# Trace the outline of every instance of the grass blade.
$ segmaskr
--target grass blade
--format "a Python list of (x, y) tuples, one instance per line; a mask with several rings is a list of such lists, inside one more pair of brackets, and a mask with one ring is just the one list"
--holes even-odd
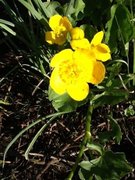
[(0, 23), (0, 27), (5, 30), (11, 34), (15, 36), (16, 34), (16, 32), (15, 32), (10, 28), (6, 25), (2, 23)]
[(58, 116), (68, 113), (69, 112), (60, 112), (56, 113), (49, 115), (46, 116), (37, 120), (29, 125), (29, 126), (25, 128), (13, 138), (13, 140), (9, 143), (4, 152), (3, 159), (3, 163), (2, 167), (4, 168), (5, 162), (4, 164), (6, 157), (7, 153), (10, 148), (18, 139), (19, 137), (20, 139), (20, 136), (26, 132), (28, 130), (34, 126), (42, 121), (55, 116), (55, 117)]
[(48, 125), (58, 116), (53, 116), (55, 117), (50, 118), (49, 122), (48, 120), (46, 124), (44, 124), (36, 134), (30, 143), (27, 149), (28, 150), (26, 150), (24, 155), (26, 160), (30, 159), (28, 157), (30, 151), (33, 147), (33, 146), (40, 135), (44, 129), (48, 127)]
[(0, 23), (11, 26), (12, 27), (16, 26), (11, 22), (3, 19), (0, 19)]

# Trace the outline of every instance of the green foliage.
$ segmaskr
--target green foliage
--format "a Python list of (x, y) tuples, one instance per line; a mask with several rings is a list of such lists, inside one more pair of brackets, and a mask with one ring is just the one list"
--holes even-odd
[(19, 0), (20, 3), (24, 6), (25, 6), (35, 19), (39, 20), (46, 30), (49, 30), (50, 28), (48, 24), (48, 18), (49, 18), (55, 14), (59, 13), (59, 9), (61, 11), (60, 9), (62, 9), (60, 5), (61, 4), (56, 1), (54, 2), (43, 2), (40, 0), (27, 1), (23, 0)]
[(58, 13), (61, 14), (63, 14), (63, 10), (62, 7), (59, 2), (56, 1), (52, 2), (44, 2), (41, 6), (42, 9), (40, 11), (41, 13), (43, 9), (44, 13), (47, 17), (48, 18), (49, 18), (54, 15)]
[(88, 20), (88, 22), (92, 22), (91, 23), (95, 25), (93, 26), (100, 27), (101, 29), (103, 28), (103, 24), (106, 22), (109, 17), (109, 11), (111, 6), (111, 2), (108, 0), (100, 1), (96, 0), (92, 1), (84, 0), (85, 4), (85, 6), (84, 13)]
[(87, 99), (80, 102), (78, 102), (72, 99), (67, 93), (60, 95), (59, 95), (56, 93), (49, 87), (48, 96), (49, 96), (49, 100), (52, 101), (52, 104), (56, 111), (64, 112), (62, 111), (70, 112), (74, 111), (78, 108), (77, 107), (84, 105), (87, 101)]
[(10, 103), (6, 101), (2, 100), (0, 100), (0, 105), (10, 105)]
[(111, 7), (111, 19), (108, 21), (106, 27), (107, 25), (106, 41), (109, 45), (109, 48), (110, 46), (112, 52), (113, 52), (118, 49), (119, 45), (118, 47), (119, 40), (123, 46), (128, 42), (130, 41), (133, 36), (133, 27), (131, 21), (130, 13), (129, 11), (124, 5), (120, 4), (116, 4)]
[[(10, 27), (14, 27), (14, 24), (11, 22), (3, 19), (0, 19), (0, 28), (3, 28), (3, 30), (7, 31), (9, 33), (15, 36), (17, 34)], [(9, 26), (11, 26), (9, 27)]]
[[(102, 155), (104, 151), (103, 147), (101, 145), (92, 143), (88, 143), (87, 146), (87, 148), (91, 150), (91, 151), (95, 151), (98, 152), (99, 155)], [(86, 168), (86, 170), (87, 170), (87, 169)]]
[(135, 115), (134, 105), (133, 107), (133, 105), (129, 105), (129, 107), (127, 107), (124, 111), (125, 116), (127, 116), (127, 117)]
[[(4, 153), (4, 162), (8, 151), (13, 144), (28, 130), (37, 124), (46, 120), (48, 120), (37, 132), (26, 149), (25, 158), (28, 160), (29, 153), (38, 138), (45, 128), (59, 116), (71, 112), (76, 112), (77, 108), (89, 102), (88, 112), (86, 116), (86, 127), (84, 139), (80, 149), (78, 157), (70, 175), (71, 179), (79, 163), (80, 166), (79, 175), (81, 180), (90, 180), (94, 179), (99, 180), (118, 180), (123, 177), (132, 170), (123, 153), (114, 153), (105, 146), (108, 143), (112, 142), (119, 144), (122, 138), (122, 133), (119, 124), (112, 116), (108, 116), (108, 122), (110, 126), (109, 131), (102, 132), (98, 134), (98, 144), (94, 143), (95, 140), (91, 138), (91, 124), (92, 110), (99, 107), (103, 107), (103, 105), (108, 105), (112, 106), (126, 100), (130, 97), (131, 88), (132, 82), (135, 82), (135, 45), (134, 41), (135, 37), (134, 21), (135, 14), (133, 10), (135, 7), (132, 0), (128, 1), (124, 0), (106, 0), (102, 1), (96, 0), (92, 1), (86, 0), (71, 0), (62, 5), (61, 5), (59, 1), (50, 1), (44, 2), (41, 0), (20, 0), (16, 3), (19, 3), (20, 7), (14, 3), (13, 7), (10, 6), (8, 1), (0, 0), (0, 1), (6, 12), (7, 17), (1, 17), (0, 22), (0, 29), (4, 37), (4, 41), (11, 50), (14, 50), (21, 54), (22, 58), (26, 58), (30, 61), (24, 65), (31, 69), (36, 69), (36, 72), (41, 73), (43, 77), (47, 77), (49, 79), (50, 72), (51, 70), (49, 65), (50, 59), (54, 54), (62, 49), (69, 48), (69, 42), (60, 47), (54, 45), (50, 45), (45, 42), (45, 32), (50, 30), (48, 22), (50, 17), (56, 14), (68, 17), (74, 27), (77, 26), (81, 27), (85, 31), (85, 36), (90, 42), (95, 33), (101, 30), (105, 31), (105, 41), (111, 49), (113, 59), (105, 63), (107, 71), (105, 80), (99, 85), (94, 86), (90, 84), (91, 91), (88, 97), (84, 101), (78, 102), (74, 100), (67, 94), (57, 95), (50, 87), (48, 91), (48, 97), (57, 113), (49, 115), (35, 121), (14, 137), (7, 147)], [(127, 117), (135, 114), (133, 103), (127, 107), (124, 112)], [(92, 156), (87, 157), (87, 161), (82, 160), (82, 156), (85, 152), (85, 147)], [(0, 101), (0, 104), (5, 105), (10, 105), (4, 101)], [(21, 8), (24, 8), (25, 13), (21, 13)], [(47, 81), (46, 85), (49, 86)]]
[(110, 126), (110, 130), (109, 131), (101, 132), (99, 135), (99, 139), (102, 144), (103, 142), (103, 144), (108, 142), (108, 144), (110, 140), (115, 140), (115, 143), (120, 144), (120, 143), (122, 139), (122, 134), (121, 129), (118, 123), (112, 116), (108, 116), (108, 121)]
[(95, 28), (91, 25), (87, 24), (84, 24), (80, 26), (84, 31), (85, 32), (85, 36), (88, 40), (89, 38), (89, 41), (91, 41), (93, 37), (96, 33), (97, 32)]
[(79, 171), (79, 176), (81, 180), (91, 179), (91, 180), (95, 177), (96, 180), (118, 180), (125, 176), (128, 172), (132, 170), (131, 166), (127, 162), (124, 154), (122, 153), (114, 153), (111, 151), (104, 151), (102, 155), (95, 159), (90, 161), (83, 161), (79, 164), (81, 167)]
[(63, 94), (64, 95), (59, 95), (54, 92), (50, 87), (49, 90), (49, 100), (52, 101), (52, 104), (56, 111), (61, 111), (65, 110), (69, 112), (75, 111), (77, 107), (77, 102), (71, 98), (70, 97), (67, 93)]
[(68, 17), (74, 25), (75, 24), (76, 24), (77, 19), (78, 20), (80, 20), (84, 17), (84, 13), (85, 3), (82, 1), (84, 0), (71, 0), (70, 2), (65, 4), (64, 7), (64, 15)]
[[(108, 76), (107, 77), (102, 84), (102, 85), (96, 87), (100, 90), (100, 93), (96, 93), (99, 91), (95, 89), (96, 95), (95, 93), (93, 97), (91, 100), (96, 108), (100, 106), (107, 105), (114, 105), (126, 100), (129, 98), (130, 92), (128, 89), (127, 85), (128, 85), (130, 81), (135, 79), (135, 75), (133, 74), (127, 74), (123, 73), (121, 74), (122, 67), (126, 67), (126, 69), (128, 68), (128, 64), (125, 61), (121, 60), (115, 60), (115, 61), (108, 63), (107, 68), (108, 72)], [(124, 66), (125, 65), (127, 66)]]
[(97, 108), (97, 107), (109, 104), (110, 105), (114, 105), (123, 101), (126, 99), (128, 99), (128, 97), (129, 93), (127, 91), (123, 90), (116, 89), (116, 90), (111, 91), (113, 92), (109, 91), (106, 91), (100, 94), (95, 95), (95, 96), (92, 101), (93, 101), (95, 108)]
[(76, 17), (76, 20), (80, 20), (78, 19), (82, 18), (84, 12), (85, 4), (83, 1), (84, 0), (76, 0), (74, 4), (74, 10), (75, 8), (74, 17)]

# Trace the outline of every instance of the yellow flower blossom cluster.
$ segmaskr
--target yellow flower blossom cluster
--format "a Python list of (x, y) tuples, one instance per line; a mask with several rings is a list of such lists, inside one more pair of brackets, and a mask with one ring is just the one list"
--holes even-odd
[(68, 31), (69, 32), (70, 32), (72, 28), (72, 24), (70, 22), (67, 17), (63, 17), (59, 15), (55, 15), (51, 17), (49, 21), (49, 25), (52, 30), (53, 31), (50, 31), (46, 32), (45, 37), (46, 41), (50, 44), (56, 44), (61, 45), (65, 43)]
[(102, 82), (105, 77), (105, 71), (106, 73), (105, 67), (103, 63), (111, 58), (110, 50), (108, 46), (102, 42), (104, 34), (103, 31), (98, 32), (93, 38), (91, 42), (87, 39), (85, 37), (84, 31), (78, 27), (73, 28), (70, 22), (67, 17), (63, 17), (59, 15), (55, 15), (50, 18), (49, 22), (50, 28), (51, 26), (52, 31), (46, 32), (46, 41), (51, 44), (56, 44), (61, 45), (66, 42), (67, 33), (70, 33), (71, 39), (70, 44), (72, 49), (65, 49), (54, 55), (51, 60), (50, 65), (53, 69), (50, 79), (50, 86), (56, 93), (61, 95), (65, 93), (69, 93), (70, 97), (77, 101), (81, 101), (85, 99), (88, 95), (90, 90), (89, 83), (96, 85)]

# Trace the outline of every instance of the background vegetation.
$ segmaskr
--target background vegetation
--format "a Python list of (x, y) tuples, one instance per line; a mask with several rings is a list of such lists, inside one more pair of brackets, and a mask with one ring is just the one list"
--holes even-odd
[[(82, 162), (78, 166), (73, 179), (88, 179), (91, 173), (95, 174), (95, 179), (109, 179), (111, 177), (117, 179), (135, 179), (135, 174), (134, 170), (135, 162), (135, 157), (134, 153), (135, 147), (135, 90), (135, 15), (135, 4), (134, 0), (103, 0), (105, 1), (91, 0), (52, 1), (30, 0), (11, 0), (13, 1), (0, 0), (0, 70), (1, 74), (0, 85), (0, 128), (1, 132), (0, 139), (0, 161), (1, 171), (0, 175), (2, 179), (65, 179), (68, 175), (76, 160), (83, 137), (85, 133), (85, 122), (89, 101), (94, 103), (94, 110), (92, 115), (91, 132), (95, 146), (87, 145), (82, 158)], [(106, 77), (102, 84), (97, 87), (93, 87), (93, 92), (94, 98), (88, 97), (91, 99), (80, 103), (74, 102), (66, 96), (58, 96), (48, 89), (51, 70), (49, 64), (51, 57), (66, 46), (60, 47), (56, 45), (49, 45), (45, 40), (45, 32), (50, 30), (48, 23), (49, 18), (57, 13), (68, 17), (74, 27), (79, 26), (84, 29), (86, 37), (91, 40), (96, 32), (103, 30), (105, 34), (104, 42), (110, 47), (112, 55), (112, 60), (105, 63), (107, 70)], [(88, 157), (91, 151), (94, 158), (100, 156), (104, 159), (104, 163), (100, 163), (100, 170), (92, 167), (91, 162), (92, 158)], [(113, 152), (124, 152), (115, 160)], [(112, 172), (107, 169), (106, 164), (114, 170)], [(106, 151), (103, 154), (102, 147), (105, 147)], [(4, 168), (2, 168), (3, 164), (3, 156), (4, 158)]]

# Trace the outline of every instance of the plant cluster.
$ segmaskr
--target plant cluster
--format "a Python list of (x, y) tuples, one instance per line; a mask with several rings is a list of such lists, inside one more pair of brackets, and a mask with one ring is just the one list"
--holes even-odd
[[(85, 121), (85, 132), (76, 161), (67, 179), (72, 179), (78, 166), (79, 168), (78, 175), (81, 180), (86, 180), (90, 179), (103, 180), (120, 179), (132, 170), (131, 166), (127, 161), (123, 152), (114, 152), (107, 146), (112, 139), (116, 144), (120, 144), (122, 137), (122, 133), (118, 123), (113, 117), (113, 113), (107, 116), (111, 130), (98, 135), (96, 140), (92, 137), (91, 130), (91, 124), (92, 114), (94, 109), (108, 104), (112, 106), (128, 99), (133, 99), (132, 94), (134, 93), (135, 79), (135, 31), (134, 27), (135, 15), (134, 11), (135, 7), (132, 0), (106, 0), (102, 1), (78, 0), (71, 0), (63, 5), (61, 1), (50, 1), (44, 2), (40, 0), (20, 0), (17, 2), (13, 1), (14, 6), (13, 10), (9, 3), (3, 0), (0, 0), (0, 2), (6, 11), (8, 19), (0, 19), (0, 26), (3, 37), (3, 43), (5, 43), (14, 51), (30, 61), (26, 66), (22, 64), (22, 68), (34, 69), (36, 72), (41, 73), (43, 80), (47, 82), (48, 90), (46, 93), (56, 112), (36, 120), (18, 134), (14, 138), (7, 147), (4, 153), (3, 163), (5, 161), (6, 155), (9, 149), (17, 140), (21, 136), (29, 129), (41, 122), (46, 122), (36, 134), (30, 143), (24, 155), (27, 160), (29, 159), (29, 153), (41, 133), (58, 117), (65, 114), (70, 115), (71, 112), (77, 112), (77, 108), (86, 104), (88, 108)], [(134, 107), (130, 107), (124, 112), (127, 115), (134, 112)], [(27, 14), (21, 14), (19, 6), (26, 9)], [(2, 101), (0, 103), (7, 103)]]

